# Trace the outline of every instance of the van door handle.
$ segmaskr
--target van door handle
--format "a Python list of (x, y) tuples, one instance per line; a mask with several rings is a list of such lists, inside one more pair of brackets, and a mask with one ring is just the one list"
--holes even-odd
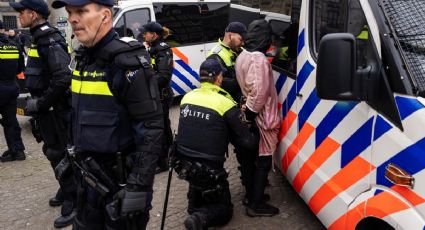
[(200, 52), (204, 52), (204, 49), (201, 49)]
[(388, 180), (392, 182), (393, 184), (408, 187), (413, 188), (415, 183), (415, 178), (410, 174), (406, 171), (398, 166), (392, 163), (389, 163), (386, 167), (385, 176)]

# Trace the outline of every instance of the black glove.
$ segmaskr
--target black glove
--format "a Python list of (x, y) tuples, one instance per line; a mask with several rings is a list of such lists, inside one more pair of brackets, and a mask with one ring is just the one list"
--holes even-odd
[(136, 191), (130, 191), (126, 188), (119, 191), (114, 197), (114, 201), (107, 205), (107, 209), (108, 213), (111, 217), (116, 216), (116, 214), (121, 217), (127, 218), (127, 217), (131, 218), (145, 212), (146, 206), (147, 206), (148, 196), (150, 192)]
[(38, 100), (39, 99), (28, 99), (27, 101), (26, 110), (30, 113), (37, 113), (39, 109)]
[(258, 114), (252, 111), (247, 107), (245, 111), (245, 116), (247, 121), (253, 122)]

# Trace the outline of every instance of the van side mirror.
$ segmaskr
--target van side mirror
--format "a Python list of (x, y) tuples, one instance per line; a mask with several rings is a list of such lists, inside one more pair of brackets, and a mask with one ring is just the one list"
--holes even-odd
[(320, 41), (317, 67), (316, 80), (317, 94), (319, 98), (331, 100), (358, 101), (362, 99), (358, 92), (358, 89), (361, 84), (361, 78), (356, 73), (356, 39), (351, 33), (332, 33), (324, 36)]

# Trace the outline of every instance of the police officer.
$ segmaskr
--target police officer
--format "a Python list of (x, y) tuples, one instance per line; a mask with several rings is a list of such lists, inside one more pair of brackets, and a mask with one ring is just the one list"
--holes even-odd
[[(68, 52), (68, 47), (60, 32), (46, 21), (49, 15), (48, 5), (42, 0), (22, 0), (22, 1), (9, 3), (15, 10), (19, 12), (19, 19), (22, 27), (29, 27), (32, 37), (32, 44), (28, 53), (27, 65), (24, 72), (26, 77), (26, 85), (31, 95), (31, 99), (27, 101), (27, 111), (32, 114), (39, 126), (41, 135), (44, 142), (42, 150), (45, 155), (50, 162), (52, 167), (56, 168), (60, 161), (67, 156), (67, 151), (68, 137), (67, 133), (70, 115), (70, 95), (69, 88), (71, 81), (71, 72), (69, 68), (70, 56)], [(63, 203), (61, 211), (61, 216), (54, 221), (54, 226), (58, 228), (70, 225), (75, 215), (73, 211), (75, 207), (74, 203), (76, 198), (76, 183), (71, 173), (59, 179), (60, 188), (56, 196), (49, 201), (49, 204), (53, 206)]]
[[(237, 57), (242, 50), (242, 46), (244, 45), (244, 41), (247, 35), (247, 30), (245, 25), (239, 22), (230, 22), (226, 28), (224, 38), (219, 40), (217, 45), (209, 51), (207, 59), (213, 58), (219, 61), (222, 67), (226, 69), (226, 73), (223, 74), (223, 82), (221, 87), (227, 91), (237, 103), (241, 104), (242, 94), (241, 90), (236, 78), (235, 65)], [(253, 182), (253, 177), (255, 169), (254, 162), (257, 154), (257, 150), (251, 151), (243, 146), (236, 143), (234, 151), (236, 154), (237, 160), (240, 165), (239, 169), (241, 173), (241, 182), (245, 187), (249, 187)], [(250, 191), (247, 188), (245, 198), (242, 204), (247, 205)]]
[(218, 40), (218, 44), (208, 52), (207, 58), (216, 58), (227, 71), (224, 75), (224, 79), (223, 81), (222, 88), (229, 92), (232, 97), (239, 103), (239, 101), (242, 95), (240, 88), (236, 79), (236, 75), (234, 67), (237, 56), (242, 51), (242, 47), (244, 43), (244, 39), (247, 33), (247, 30), (245, 25), (239, 22), (232, 22), (225, 28), (225, 34), (223, 38)]
[(21, 129), (17, 120), (16, 116), (17, 102), (17, 98), (19, 94), (19, 88), (16, 79), (16, 75), (22, 71), (24, 67), (24, 59), (20, 47), (13, 41), (9, 39), (5, 33), (5, 31), (2, 20), (0, 23), (0, 70), (2, 74), (0, 74), (0, 113), (2, 117), (0, 123), (3, 127), (5, 137), (8, 148), (0, 157), (0, 161), (4, 162), (18, 160), (25, 160), (24, 147), (21, 136)]
[(169, 117), (169, 108), (172, 104), (173, 98), (173, 93), (170, 84), (173, 68), (173, 53), (170, 46), (163, 40), (170, 34), (169, 29), (161, 26), (158, 22), (150, 22), (142, 27), (143, 36), (149, 51), (151, 63), (155, 72), (155, 78), (157, 79), (160, 92), (160, 99), (164, 114), (164, 144), (158, 163), (156, 173), (162, 172), (168, 170), (168, 151), (172, 144), (173, 140), (173, 136), (171, 128), (171, 123)]
[(143, 45), (134, 39), (127, 37), (120, 39), (112, 27), (112, 12), (113, 0), (57, 0), (52, 3), (53, 8), (65, 7), (68, 13), (68, 20), (77, 39), (82, 45), (77, 51), (77, 61), (71, 85), (72, 92), (74, 152), (71, 158), (72, 163), (79, 171), (79, 187), (77, 216), (73, 225), (74, 229), (145, 229), (148, 221), (152, 198), (155, 169), (161, 149), (163, 130), (163, 116), (156, 79), (148, 60), (148, 54)]
[(230, 94), (220, 87), (225, 70), (216, 59), (208, 59), (201, 64), (200, 71), (201, 88), (188, 93), (182, 98), (180, 109), (180, 116), (175, 156), (175, 169), (181, 179), (189, 181), (188, 202), (188, 211), (190, 215), (184, 222), (187, 229), (205, 229), (209, 227), (223, 225), (231, 220), (233, 209), (227, 178), (228, 174), (223, 167), (229, 142), (244, 146), (252, 151), (258, 149), (258, 135), (250, 132), (249, 127), (240, 121), (240, 112)]

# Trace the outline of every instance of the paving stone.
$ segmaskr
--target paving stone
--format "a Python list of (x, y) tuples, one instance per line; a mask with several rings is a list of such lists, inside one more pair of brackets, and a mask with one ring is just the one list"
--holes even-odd
[[(58, 185), (53, 173), (51, 166), (41, 151), (41, 144), (36, 143), (31, 133), (28, 117), (17, 116), (22, 128), (22, 134), (28, 158), (24, 161), (0, 163), (0, 230), (15, 230), (19, 229), (44, 230), (54, 229), (53, 224), (54, 219), (60, 215), (60, 207), (53, 208), (48, 206), (48, 201), (56, 192)], [(230, 170), (229, 181), (234, 209), (234, 216), (227, 226), (212, 229), (222, 230), (257, 229), (261, 230), (304, 229), (314, 230), (323, 229), (322, 225), (279, 172), (271, 172), (269, 178), (271, 185), (266, 190), (271, 196), (271, 203), (281, 209), (280, 215), (269, 218), (250, 218), (245, 215), (245, 208), (241, 202), (244, 195), (244, 190), (240, 183), (236, 160), (234, 154), (230, 154), (229, 158), (225, 164), (226, 169)], [(164, 229), (177, 230), (184, 229), (183, 223), (187, 215), (187, 200), (186, 196), (188, 185), (187, 181), (179, 180), (174, 173), (172, 181), (166, 220)], [(166, 188), (168, 176), (168, 172), (164, 172), (155, 176), (154, 189), (153, 208), (150, 212), (150, 219), (147, 229), (160, 229)], [(178, 106), (174, 105), (171, 111), (171, 118), (174, 130), (177, 126), (178, 114)], [(0, 154), (7, 149), (2, 130), (0, 132)], [(229, 153), (233, 153), (233, 148), (229, 147)], [(62, 230), (71, 230), (70, 226)]]

